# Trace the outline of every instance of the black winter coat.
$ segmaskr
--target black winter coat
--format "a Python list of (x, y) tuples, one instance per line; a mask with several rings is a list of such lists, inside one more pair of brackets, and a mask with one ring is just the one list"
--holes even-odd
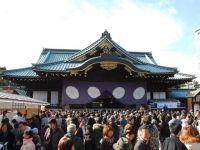
[(102, 138), (100, 142), (100, 150), (113, 150), (113, 148), (114, 140), (111, 140), (107, 138)]
[(150, 143), (145, 143), (145, 142), (141, 140), (137, 140), (137, 141), (134, 147), (134, 150), (151, 150), (150, 145)]
[(163, 150), (187, 150), (186, 146), (176, 137), (174, 136), (167, 138), (166, 139), (163, 144)]
[(8, 142), (7, 148), (9, 149), (7, 150), (12, 150), (14, 147), (15, 136), (14, 135), (12, 132), (7, 132), (7, 134), (5, 134), (5, 137), (3, 132), (0, 132), (0, 142), (4, 143)]

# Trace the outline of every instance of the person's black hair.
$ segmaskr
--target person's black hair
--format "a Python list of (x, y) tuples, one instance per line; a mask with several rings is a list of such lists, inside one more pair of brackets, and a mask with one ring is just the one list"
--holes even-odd
[(86, 133), (84, 134), (88, 135), (92, 135), (93, 131), (92, 127), (88, 125), (87, 127), (86, 125)]
[(55, 118), (51, 118), (49, 121), (50, 124), (54, 124), (57, 125), (57, 122)]
[(17, 123), (18, 122), (14, 123), (14, 128), (17, 129), (19, 128), (19, 124)]
[(9, 119), (8, 118), (4, 118), (1, 122), (3, 124), (9, 124)]
[(169, 128), (170, 129), (170, 133), (175, 135), (179, 135), (177, 134), (181, 131), (182, 127), (181, 124), (173, 123), (172, 123)]
[(18, 117), (19, 116), (22, 116), (21, 112), (17, 112)]
[(26, 130), (28, 131), (23, 132), (31, 138), (33, 137), (33, 132), (30, 130)]
[(173, 113), (172, 116), (174, 118), (178, 117), (177, 116), (176, 113)]
[(23, 121), (19, 122), (19, 126), (21, 123), (22, 125), (27, 126), (27, 122)]
[(77, 119), (74, 115), (71, 119), (71, 122), (76, 125), (76, 129), (77, 128), (79, 127), (79, 123), (78, 118)]
[(143, 118), (142, 122), (143, 120), (143, 124), (147, 125), (151, 124), (151, 116), (147, 114), (148, 115), (144, 115)]
[(194, 121), (195, 120), (191, 117), (192, 118), (189, 118), (187, 122), (188, 122), (188, 125), (192, 125)]
[(17, 121), (16, 119), (12, 119), (12, 123), (14, 124), (18, 122)]

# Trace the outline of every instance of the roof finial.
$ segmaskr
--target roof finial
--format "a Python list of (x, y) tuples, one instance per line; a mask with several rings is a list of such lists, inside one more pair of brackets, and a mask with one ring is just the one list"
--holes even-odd
[(105, 36), (110, 39), (111, 39), (110, 33), (106, 30), (102, 33), (102, 34), (101, 38)]

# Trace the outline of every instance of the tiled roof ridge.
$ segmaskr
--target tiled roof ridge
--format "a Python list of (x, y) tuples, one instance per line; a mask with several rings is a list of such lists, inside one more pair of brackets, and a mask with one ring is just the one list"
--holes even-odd
[(36, 64), (32, 64), (34, 68), (35, 67), (39, 67), (41, 66), (52, 65), (61, 63), (65, 63), (65, 62), (63, 59), (62, 61), (58, 61), (47, 63)]
[(3, 72), (1, 73), (6, 72), (19, 71), (28, 69), (32, 69), (32, 66), (28, 67), (24, 67), (16, 69), (12, 69), (3, 71)]
[(95, 47), (95, 45), (99, 43), (105, 39), (107, 37), (105, 36), (103, 37), (102, 37), (91, 44), (83, 49), (75, 53), (66, 60), (70, 60), (68, 61), (72, 60), (76, 58), (78, 54), (84, 54), (84, 51), (90, 48), (91, 50), (91, 47)]
[(126, 51), (133, 54), (135, 53), (138, 54), (148, 54), (152, 55), (152, 52), (150, 51)]
[(58, 48), (43, 48), (43, 51), (80, 51), (82, 49), (72, 49)]
[(140, 65), (149, 65), (154, 66), (160, 68), (164, 68), (170, 70), (176, 70), (178, 73), (177, 67), (169, 67), (155, 64), (145, 63), (147, 64), (137, 64)]

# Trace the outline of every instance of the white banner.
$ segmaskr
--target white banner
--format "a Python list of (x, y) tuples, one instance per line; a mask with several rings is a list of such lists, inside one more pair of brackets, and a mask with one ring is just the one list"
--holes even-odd
[(167, 108), (177, 108), (177, 106), (178, 102), (157, 102), (157, 108), (164, 108), (162, 107), (167, 106)]

